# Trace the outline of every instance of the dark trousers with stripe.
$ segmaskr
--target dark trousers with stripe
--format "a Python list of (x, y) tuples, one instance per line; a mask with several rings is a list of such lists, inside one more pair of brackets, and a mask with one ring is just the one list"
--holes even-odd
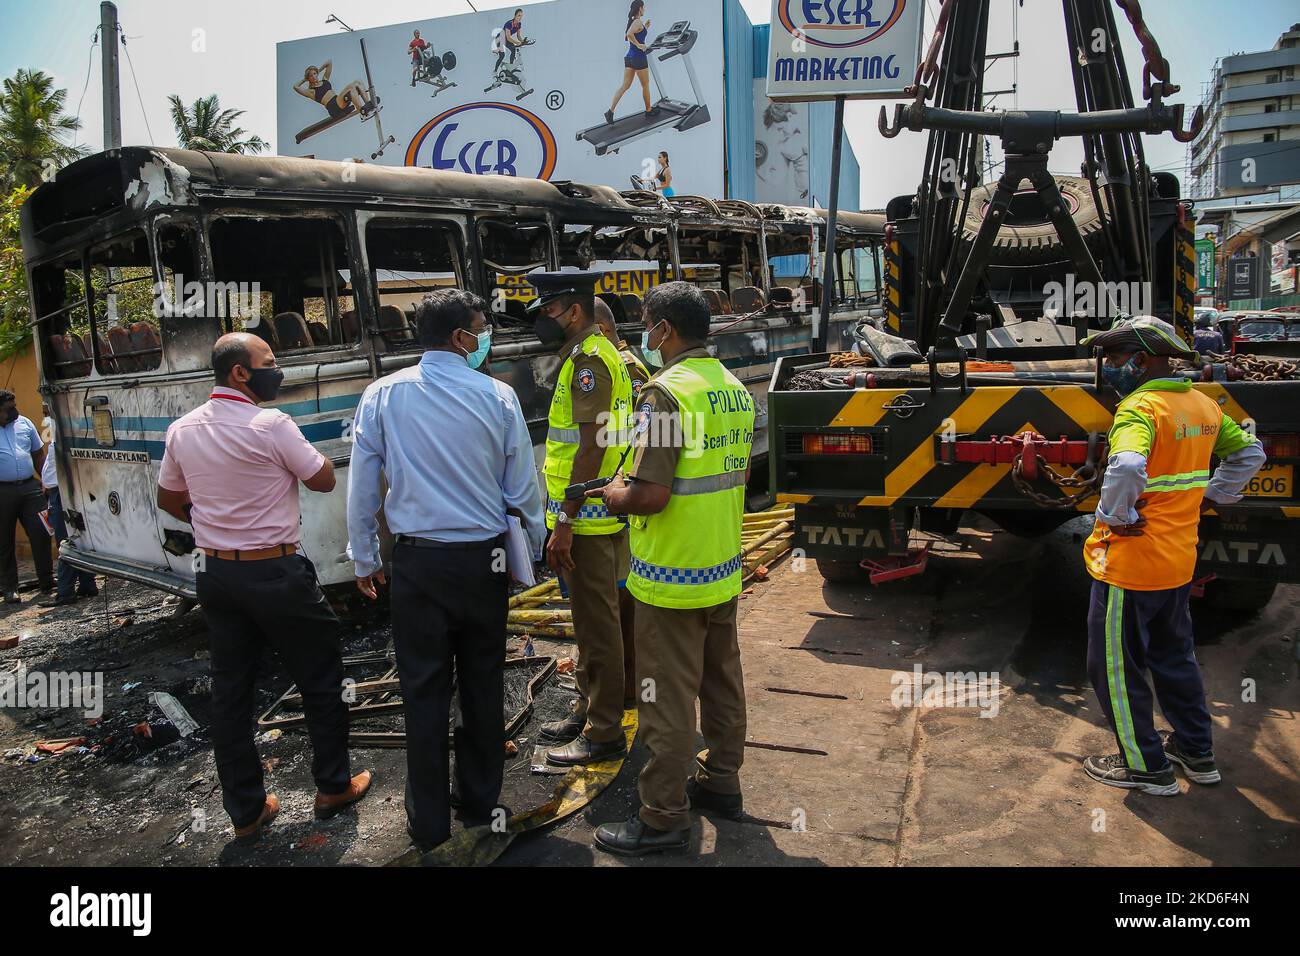
[(437, 845), (450, 837), (450, 759), (448, 733), (453, 690), (459, 693), (461, 725), (454, 732), (456, 782), (463, 821), (488, 821), (500, 798), (504, 768), (504, 675), (508, 590), (507, 575), (501, 557), (502, 537), (475, 544), (422, 547), (398, 541), (393, 553), (391, 596), (394, 646), (405, 711), (407, 742), (407, 777), (405, 801), (410, 833), (420, 844)]
[(1145, 676), (1149, 671), (1154, 695), (1185, 753), (1198, 756), (1212, 752), (1210, 715), (1206, 704), (1202, 676), (1194, 654), (1193, 633), (1189, 607), (1190, 583), (1179, 588), (1154, 591), (1127, 590), (1099, 581), (1093, 582), (1088, 620), (1088, 671), (1095, 691), (1130, 769), (1152, 772), (1162, 770), (1168, 763), (1154, 725), (1152, 689)]

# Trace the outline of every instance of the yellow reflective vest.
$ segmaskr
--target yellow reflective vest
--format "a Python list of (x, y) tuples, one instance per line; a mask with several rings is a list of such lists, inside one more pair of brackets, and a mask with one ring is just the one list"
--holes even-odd
[[(571, 475), (580, 442), (579, 425), (574, 420), (571, 386), (575, 357), (581, 355), (598, 358), (608, 370), (613, 384), (608, 418), (602, 425), (601, 437), (605, 450), (598, 478), (613, 475), (624, 450), (631, 441), (632, 397), (631, 381), (617, 348), (597, 330), (593, 331), (574, 347), (562, 363), (549, 411), (545, 458), (542, 469), (548, 494), (546, 527), (553, 530)], [(622, 522), (607, 511), (602, 499), (586, 498), (572, 523), (574, 534), (614, 534), (623, 528)]]
[[(675, 398), (680, 412), (682, 449), (677, 462), (669, 501), (662, 513), (629, 517), (631, 562), (626, 587), (640, 602), (666, 608), (703, 608), (725, 603), (740, 594), (742, 577), (741, 538), (745, 490), (755, 419), (754, 401), (741, 382), (714, 358), (688, 358), (668, 367), (651, 380)], [(666, 431), (644, 418), (636, 424), (638, 431), (656, 435)]]

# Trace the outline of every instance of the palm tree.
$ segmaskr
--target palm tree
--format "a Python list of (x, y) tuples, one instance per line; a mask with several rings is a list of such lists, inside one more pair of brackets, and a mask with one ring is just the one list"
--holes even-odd
[(0, 94), (0, 180), (6, 191), (20, 185), (34, 187), (41, 183), (47, 168), (63, 166), (85, 154), (86, 148), (66, 144), (64, 137), (77, 131), (81, 126), (79, 118), (63, 114), (67, 90), (54, 88), (53, 78), (40, 70), (18, 69), (13, 77), (5, 79)]
[(176, 94), (168, 96), (172, 120), (180, 147), (186, 149), (243, 154), (260, 152), (268, 148), (269, 144), (259, 136), (246, 134), (245, 130), (234, 125), (244, 111), (231, 109), (221, 110), (217, 94), (199, 98), (188, 109)]

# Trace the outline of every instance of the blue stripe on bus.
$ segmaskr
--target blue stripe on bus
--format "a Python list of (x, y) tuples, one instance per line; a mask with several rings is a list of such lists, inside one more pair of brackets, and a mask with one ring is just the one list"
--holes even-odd
[[(361, 393), (356, 394), (311, 400), (267, 406), (284, 412), (295, 418), (334, 411), (354, 409), (360, 401)], [(136, 416), (114, 416), (113, 422), (115, 430), (129, 431), (165, 432), (177, 418)], [(310, 439), (309, 430), (315, 429), (322, 437), (314, 440), (325, 440), (340, 437), (342, 419), (324, 422), (299, 426)], [(74, 430), (93, 431), (93, 420), (89, 418), (73, 418), (69, 420)], [(334, 430), (318, 430), (320, 425), (331, 426)]]
[[(166, 442), (158, 440), (143, 440), (118, 438), (110, 448), (101, 447), (93, 437), (75, 437), (68, 440), (70, 447), (101, 450), (148, 451), (151, 460), (162, 460)], [(299, 426), (306, 440), (314, 444), (337, 440), (342, 437), (344, 426), (346, 419), (337, 419)]]

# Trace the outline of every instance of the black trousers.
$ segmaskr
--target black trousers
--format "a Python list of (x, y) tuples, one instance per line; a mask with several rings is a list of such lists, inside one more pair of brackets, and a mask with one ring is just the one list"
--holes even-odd
[(299, 689), (313, 750), (312, 772), (319, 792), (338, 795), (347, 789), (351, 777), (348, 750), (348, 710), (342, 694), (343, 671), (338, 620), (319, 587), (314, 567), (304, 555), (297, 555), (244, 563), (204, 556), (204, 569), (196, 575), (198, 597), (210, 632), (213, 715), (211, 734), (225, 808), (236, 828), (253, 823), (261, 813), (266, 796), (262, 765), (254, 743), (255, 679), (264, 646), (270, 646)]
[(39, 584), (42, 590), (52, 589), (54, 585), (51, 538), (40, 518), (40, 512), (46, 509), (46, 500), (38, 480), (34, 477), (20, 484), (0, 483), (0, 592), (8, 593), (17, 589), (18, 573), (15, 546), (16, 525), (21, 522), (31, 546)]
[[(86, 596), (97, 594), (98, 590), (95, 577), (92, 573), (76, 569), (65, 560), (59, 559), (57, 567), (57, 597), (61, 599), (69, 597), (75, 594)], [(60, 489), (56, 486), (46, 491), (46, 499), (49, 512), (49, 520), (55, 532), (54, 541), (60, 545), (69, 538), (62, 510)]]
[(466, 548), (423, 548), (399, 542), (394, 548), (391, 597), (396, 660), (405, 706), (408, 770), (406, 803), (410, 832), (419, 843), (437, 845), (450, 836), (450, 782), (448, 736), (454, 672), (463, 725), (455, 730), (456, 780), (463, 819), (485, 821), (498, 804), (503, 777), (504, 749), (503, 685), (508, 589), (499, 538)]

